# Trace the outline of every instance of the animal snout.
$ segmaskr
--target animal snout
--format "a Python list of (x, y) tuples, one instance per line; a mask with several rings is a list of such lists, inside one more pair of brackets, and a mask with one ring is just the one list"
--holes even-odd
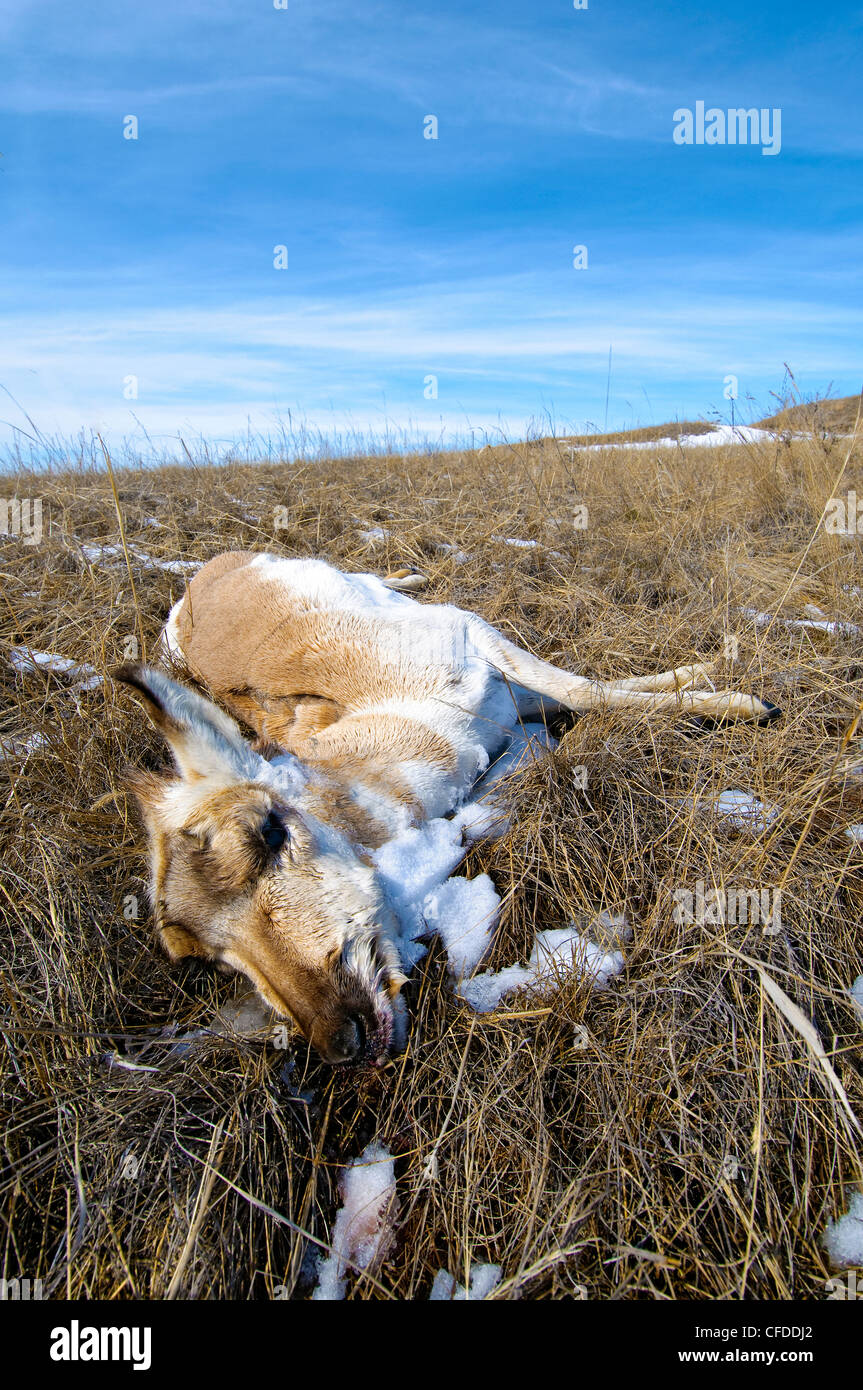
[(364, 1019), (358, 1013), (348, 1017), (339, 1029), (331, 1036), (327, 1050), (327, 1060), (334, 1064), (360, 1061), (366, 1055), (368, 1034)]
[(392, 1021), (390, 1017), (373, 1014), (366, 1015), (356, 1011), (345, 1015), (343, 1022), (327, 1037), (326, 1041), (316, 1040), (319, 1052), (326, 1061), (332, 1064), (356, 1064), (371, 1063), (377, 1066), (384, 1065), (389, 1055), (393, 1040)]

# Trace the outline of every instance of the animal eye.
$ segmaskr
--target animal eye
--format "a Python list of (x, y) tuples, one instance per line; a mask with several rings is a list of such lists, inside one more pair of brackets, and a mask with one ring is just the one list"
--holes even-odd
[(284, 825), (274, 813), (270, 812), (262, 824), (261, 833), (266, 844), (272, 850), (278, 850), (284, 845), (287, 835)]

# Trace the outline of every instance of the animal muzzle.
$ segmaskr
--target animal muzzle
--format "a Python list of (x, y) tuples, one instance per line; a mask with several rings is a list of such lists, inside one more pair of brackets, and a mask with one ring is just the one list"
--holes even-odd
[(318, 1049), (326, 1061), (335, 1065), (351, 1065), (371, 1064), (382, 1067), (387, 1059), (392, 1042), (393, 1024), (391, 1016), (378, 1013), (373, 1018), (357, 1012), (347, 1016), (341, 1024), (326, 1040), (318, 1043)]

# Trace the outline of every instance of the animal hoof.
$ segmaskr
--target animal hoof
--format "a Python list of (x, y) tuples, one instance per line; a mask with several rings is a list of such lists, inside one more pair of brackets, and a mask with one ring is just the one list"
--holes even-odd
[[(695, 715), (686, 721), (685, 730), (691, 736), (701, 735), (727, 726), (736, 721), (733, 717), (729, 718), (719, 718), (701, 715)], [(767, 700), (760, 701), (764, 708), (764, 712), (757, 720), (757, 727), (764, 727), (782, 717), (783, 711), (780, 707)]]
[(763, 727), (782, 717), (783, 712), (780, 707), (767, 700), (760, 701), (765, 707), (765, 713), (759, 718), (758, 723), (759, 727)]

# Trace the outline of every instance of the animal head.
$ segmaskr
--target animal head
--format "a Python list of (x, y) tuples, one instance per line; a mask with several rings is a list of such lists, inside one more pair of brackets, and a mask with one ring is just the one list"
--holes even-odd
[(327, 1062), (383, 1061), (388, 1051), (403, 1042), (404, 1004), (399, 992), (404, 982), (395, 945), (396, 925), (373, 868), (342, 832), (308, 813), (302, 793), (311, 776), (296, 759), (283, 759), (276, 770), (248, 746), (235, 722), (211, 703), (155, 669), (125, 665), (112, 674), (131, 688), (170, 748), (176, 770), (165, 775), (135, 771), (127, 779), (142, 811), (150, 842), (150, 896), (161, 941), (172, 959), (197, 956), (243, 972), (278, 1015), (291, 1018)]

